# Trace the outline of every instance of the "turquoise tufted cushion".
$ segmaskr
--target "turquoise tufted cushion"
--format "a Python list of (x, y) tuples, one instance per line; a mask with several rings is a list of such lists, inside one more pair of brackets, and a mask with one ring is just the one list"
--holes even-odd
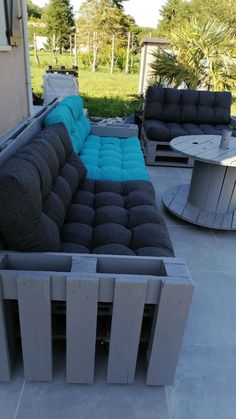
[(46, 117), (44, 121), (45, 128), (46, 127), (51, 126), (51, 125), (59, 123), (63, 123), (67, 129), (68, 132), (72, 143), (73, 149), (76, 153), (78, 153), (82, 147), (83, 143), (82, 137), (77, 129), (73, 118), (70, 111), (67, 107), (63, 106), (58, 106), (52, 110)]
[(75, 152), (79, 153), (85, 141), (91, 130), (90, 124), (88, 120), (85, 116), (83, 112), (83, 99), (79, 96), (69, 96), (59, 103), (46, 117), (44, 122), (46, 127), (56, 123), (63, 123), (67, 129), (72, 142), (73, 148)]
[(66, 127), (72, 142), (73, 148), (75, 152), (80, 153), (81, 158), (87, 169), (87, 177), (91, 179), (104, 180), (148, 180), (149, 176), (146, 168), (139, 141), (137, 137), (122, 139), (114, 137), (101, 137), (93, 135), (89, 135), (91, 128), (90, 124), (83, 112), (83, 99), (79, 96), (69, 96), (57, 105), (55, 109), (46, 116), (45, 121), (45, 127), (53, 124), (62, 122)]
[(138, 138), (134, 137), (126, 139), (121, 139), (113, 137), (102, 137), (91, 135), (89, 135), (81, 151), (81, 158), (87, 169), (87, 178), (91, 179), (104, 180), (148, 180), (149, 176), (145, 166), (144, 160)]

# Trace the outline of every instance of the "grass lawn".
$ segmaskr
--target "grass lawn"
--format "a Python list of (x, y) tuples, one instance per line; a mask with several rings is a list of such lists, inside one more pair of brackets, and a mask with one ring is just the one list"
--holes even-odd
[[(130, 74), (126, 75), (121, 72), (115, 72), (114, 74), (110, 74), (107, 69), (100, 70), (99, 72), (93, 73), (88, 69), (81, 69), (82, 66), (79, 65), (79, 90), (80, 94), (84, 99), (84, 106), (87, 107), (91, 116), (104, 116), (108, 117), (121, 116), (126, 116), (136, 111), (140, 110), (140, 102), (137, 96), (138, 90), (138, 86), (139, 74)], [(30, 59), (31, 63), (32, 85), (33, 89), (36, 94), (42, 94), (43, 75), (49, 64), (56, 66), (53, 62), (52, 53), (44, 52), (39, 52), (40, 65), (38, 66), (34, 60), (33, 52), (31, 50)], [(67, 67), (71, 67), (73, 63), (69, 54), (60, 55), (58, 55), (59, 65), (64, 65)]]
[[(88, 108), (90, 116), (104, 116), (108, 117), (125, 116), (140, 110), (141, 105), (140, 100), (137, 96), (138, 90), (138, 86), (139, 74), (132, 74), (126, 75), (120, 72), (116, 72), (111, 75), (108, 70), (104, 69), (94, 73), (87, 69), (83, 69), (79, 63), (79, 90), (80, 94), (84, 99), (84, 106)], [(40, 65), (39, 66), (34, 62), (33, 50), (30, 54), (32, 81), (33, 91), (38, 94), (42, 94), (43, 75), (48, 65), (54, 65), (52, 53), (48, 52), (39, 52)], [(68, 54), (58, 54), (59, 65), (64, 65), (67, 67), (71, 67), (73, 63), (73, 58)], [(236, 115), (236, 92), (235, 92), (231, 111), (232, 115)]]

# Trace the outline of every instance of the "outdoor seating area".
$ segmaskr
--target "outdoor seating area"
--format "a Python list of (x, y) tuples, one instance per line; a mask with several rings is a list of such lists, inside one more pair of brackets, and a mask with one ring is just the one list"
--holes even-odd
[[(82, 98), (78, 97), (68, 97), (34, 119), (11, 141), (7, 141), (1, 154), (0, 183), (1, 284), (1, 351), (0, 362), (1, 380), (6, 381), (11, 378), (12, 348), (16, 347), (16, 321), (19, 326), (25, 379), (31, 381), (52, 381), (52, 339), (58, 338), (56, 314), (59, 300), (65, 304), (61, 306), (61, 317), (66, 325), (59, 338), (66, 341), (66, 360), (67, 382), (92, 383), (94, 375), (96, 346), (101, 341), (108, 341), (108, 365), (107, 382), (112, 383), (134, 383), (138, 353), (147, 356), (146, 385), (164, 385), (173, 383), (194, 287), (190, 274), (184, 260), (174, 257), (174, 251), (163, 216), (157, 206), (154, 188), (149, 178), (138, 138), (101, 137), (91, 134), (90, 124), (83, 112)], [(97, 170), (90, 170), (93, 164), (93, 152), (96, 156)], [(14, 282), (8, 281), (13, 273)], [(86, 161), (86, 150), (90, 157)]]
[(0, 419), (236, 419), (236, 165), (236, 2), (223, 0), (148, 0), (144, 3), (136, 0), (0, 0), (0, 348)]
[[(163, 88), (151, 86), (147, 89), (145, 99), (142, 137), (146, 158), (147, 165), (187, 166), (192, 167), (194, 162), (193, 158), (189, 158), (184, 156), (176, 150), (172, 150), (170, 146), (170, 141), (176, 137), (190, 135), (221, 135), (223, 130), (229, 128), (229, 126), (236, 127), (236, 120), (231, 118), (230, 111), (232, 100), (231, 92), (214, 92), (185, 89)], [(232, 134), (236, 136), (236, 130)]]

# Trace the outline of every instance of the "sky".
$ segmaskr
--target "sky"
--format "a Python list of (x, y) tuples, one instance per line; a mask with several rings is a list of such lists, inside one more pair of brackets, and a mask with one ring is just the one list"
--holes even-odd
[[(134, 17), (136, 23), (140, 26), (144, 26), (149, 27), (156, 28), (159, 16), (159, 11), (161, 7), (167, 0), (129, 0), (126, 2), (124, 2), (124, 8), (126, 13)], [(71, 3), (74, 7), (74, 11), (78, 11), (79, 7), (83, 0), (71, 0)], [(42, 7), (46, 2), (45, 0), (33, 0), (34, 3)]]

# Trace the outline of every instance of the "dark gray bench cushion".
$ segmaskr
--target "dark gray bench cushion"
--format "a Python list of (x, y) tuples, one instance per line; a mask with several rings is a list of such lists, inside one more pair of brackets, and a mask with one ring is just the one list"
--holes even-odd
[[(148, 139), (156, 141), (168, 141), (179, 136), (190, 135), (205, 135), (209, 134), (214, 135), (222, 135), (222, 130), (228, 127), (227, 125), (217, 125), (201, 124), (197, 125), (192, 123), (187, 123), (181, 124), (173, 122), (168, 123), (156, 120), (146, 120), (144, 123), (144, 128), (147, 135)], [(236, 136), (236, 132), (232, 135)]]
[(102, 181), (86, 180), (76, 193), (69, 209), (62, 233), (62, 251), (67, 252), (71, 252), (105, 254), (165, 256), (173, 256), (173, 250), (165, 224), (164, 220), (157, 208), (155, 202), (155, 192), (151, 183), (147, 181), (125, 181), (121, 182), (113, 181)]
[(188, 135), (221, 134), (223, 129), (230, 123), (231, 92), (217, 92), (199, 91), (188, 89), (160, 88), (155, 86), (151, 86), (147, 89), (144, 110), (144, 128), (148, 138), (151, 140), (162, 141), (169, 141), (177, 136)]
[(0, 169), (0, 233), (9, 249), (27, 251), (59, 251), (61, 246), (60, 231), (63, 225), (67, 210), (70, 205), (73, 195), (86, 174), (86, 170), (77, 155), (73, 152), (70, 139), (65, 128), (62, 123), (44, 130), (6, 162)]
[(66, 129), (63, 125), (59, 124), (45, 129), (5, 163), (0, 170), (0, 234), (9, 250), (32, 251), (61, 251), (68, 252), (137, 255), (172, 256), (173, 250), (164, 221), (155, 204), (155, 191), (150, 181), (103, 181), (85, 180), (86, 171), (79, 157), (73, 152), (71, 142)]

